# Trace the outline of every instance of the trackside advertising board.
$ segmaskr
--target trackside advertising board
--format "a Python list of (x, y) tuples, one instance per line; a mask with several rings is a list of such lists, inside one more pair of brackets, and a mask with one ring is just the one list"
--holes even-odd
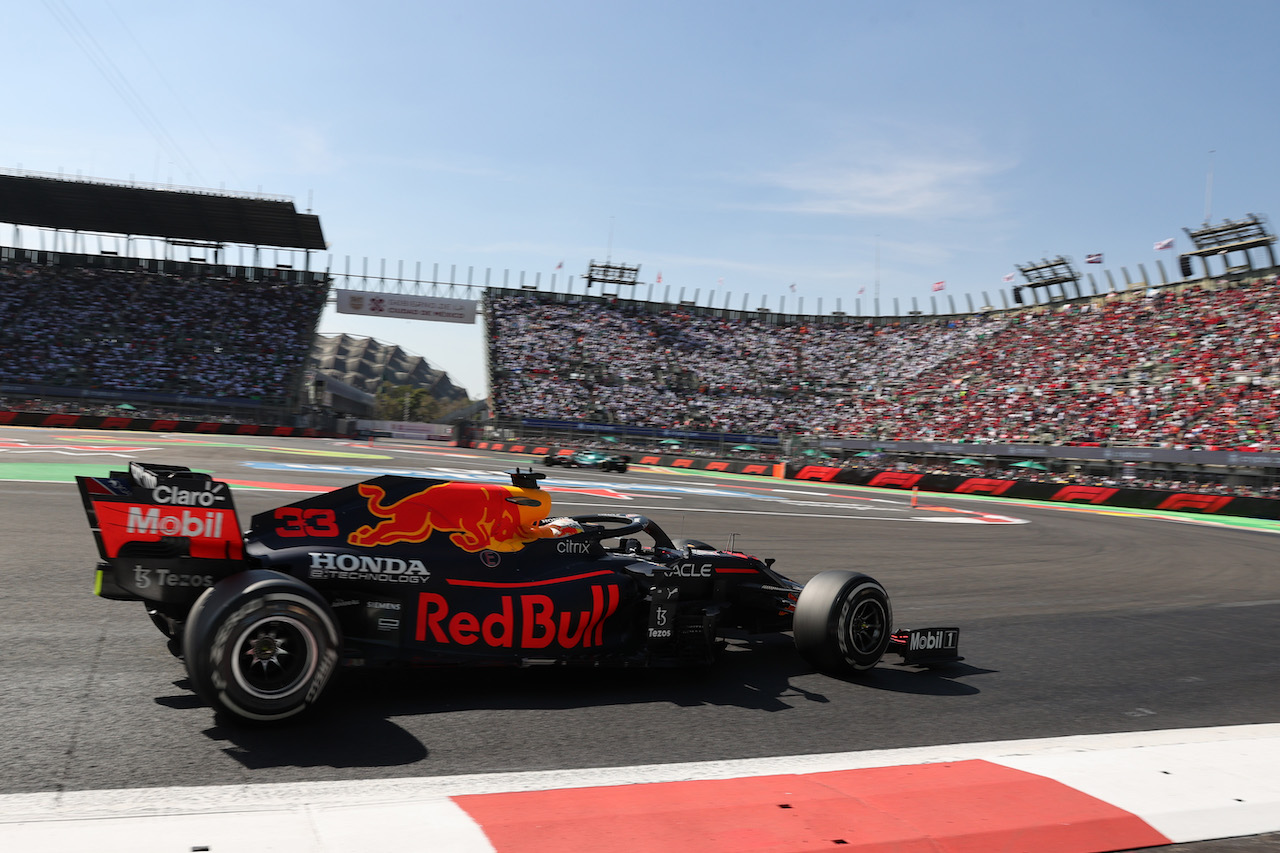
[(1004, 478), (911, 472), (891, 470), (851, 469), (822, 466), (788, 464), (787, 479), (840, 483), (852, 485), (945, 493), (983, 495), (1042, 501), (1153, 510), (1202, 513), (1265, 519), (1280, 519), (1280, 500), (1187, 491), (1141, 489), (1128, 487), (1054, 483)]
[[(982, 495), (1040, 501), (1280, 520), (1280, 500), (1274, 499), (1183, 491), (1052, 483), (1003, 478), (907, 472), (894, 470), (850, 469), (830, 466), (720, 459), (659, 453), (645, 454), (637, 452), (632, 457), (633, 464), (752, 475), (777, 478), (907, 490), (915, 488), (929, 492)], [(536, 455), (567, 455), (575, 448), (518, 441), (510, 442), (481, 441), (472, 443), (473, 448)]]
[(99, 416), (57, 413), (0, 411), (0, 425), (59, 428), (121, 430), (228, 435), (346, 438), (343, 434), (309, 428), (206, 421), (194, 421), (116, 416)]
[(407, 319), (474, 324), (477, 304), (476, 300), (378, 292), (372, 292), (338, 289), (336, 295), (338, 313), (385, 317), (396, 319)]
[[(631, 463), (635, 464), (741, 474), (783, 478), (785, 466), (781, 463), (718, 459), (701, 457), (688, 457), (662, 453), (646, 454), (637, 452), (631, 456)], [(568, 456), (580, 448), (530, 442), (516, 441), (510, 442), (490, 441), (477, 441), (470, 444), (471, 448), (544, 456)]]

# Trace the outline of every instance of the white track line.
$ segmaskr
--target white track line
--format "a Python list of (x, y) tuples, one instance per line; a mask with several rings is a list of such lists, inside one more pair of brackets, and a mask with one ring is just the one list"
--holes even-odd
[(374, 780), (35, 793), (0, 795), (0, 834), (8, 851), (84, 849), (99, 851), (187, 851), (203, 846), (211, 850), (364, 851), (404, 843), (444, 850), (487, 851), (492, 849), (477, 826), (447, 798), (462, 795), (794, 774), (981, 759), (1053, 779), (1135, 814), (1176, 843), (1280, 831), (1280, 724), (1258, 725), (1048, 738), (857, 752), (625, 767)]

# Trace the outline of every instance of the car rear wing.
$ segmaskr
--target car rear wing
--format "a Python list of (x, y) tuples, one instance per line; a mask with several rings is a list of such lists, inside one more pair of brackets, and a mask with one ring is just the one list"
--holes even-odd
[(76, 477), (77, 483), (102, 562), (99, 568), (97, 592), (105, 597), (181, 602), (193, 601), (203, 588), (244, 567), (244, 541), (229, 485), (183, 466), (131, 462), (127, 472), (112, 471), (108, 477)]

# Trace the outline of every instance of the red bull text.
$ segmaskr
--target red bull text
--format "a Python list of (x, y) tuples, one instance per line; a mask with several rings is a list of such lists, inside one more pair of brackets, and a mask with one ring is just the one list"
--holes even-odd
[(540, 594), (503, 595), (498, 600), (498, 607), (494, 612), (479, 614), (461, 609), (453, 610), (443, 594), (423, 592), (419, 594), (415, 639), (421, 643), (430, 639), (441, 645), (469, 646), (479, 644), (485, 647), (528, 650), (588, 648), (602, 646), (605, 621), (616, 612), (619, 604), (619, 589), (613, 585), (593, 585), (591, 589), (592, 609), (583, 611), (558, 610), (552, 597)]

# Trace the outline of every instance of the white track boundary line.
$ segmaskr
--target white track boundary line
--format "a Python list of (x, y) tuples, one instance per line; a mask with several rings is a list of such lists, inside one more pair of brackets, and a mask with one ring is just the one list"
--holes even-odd
[(1255, 725), (1094, 735), (691, 763), (376, 780), (155, 788), (0, 795), (0, 834), (8, 851), (86, 849), (97, 851), (224, 850), (356, 851), (430, 840), (433, 850), (492, 851), (480, 828), (447, 798), (462, 795), (794, 774), (981, 759), (1055, 780), (1137, 815), (1174, 842), (1186, 842), (1280, 831), (1280, 724)]

